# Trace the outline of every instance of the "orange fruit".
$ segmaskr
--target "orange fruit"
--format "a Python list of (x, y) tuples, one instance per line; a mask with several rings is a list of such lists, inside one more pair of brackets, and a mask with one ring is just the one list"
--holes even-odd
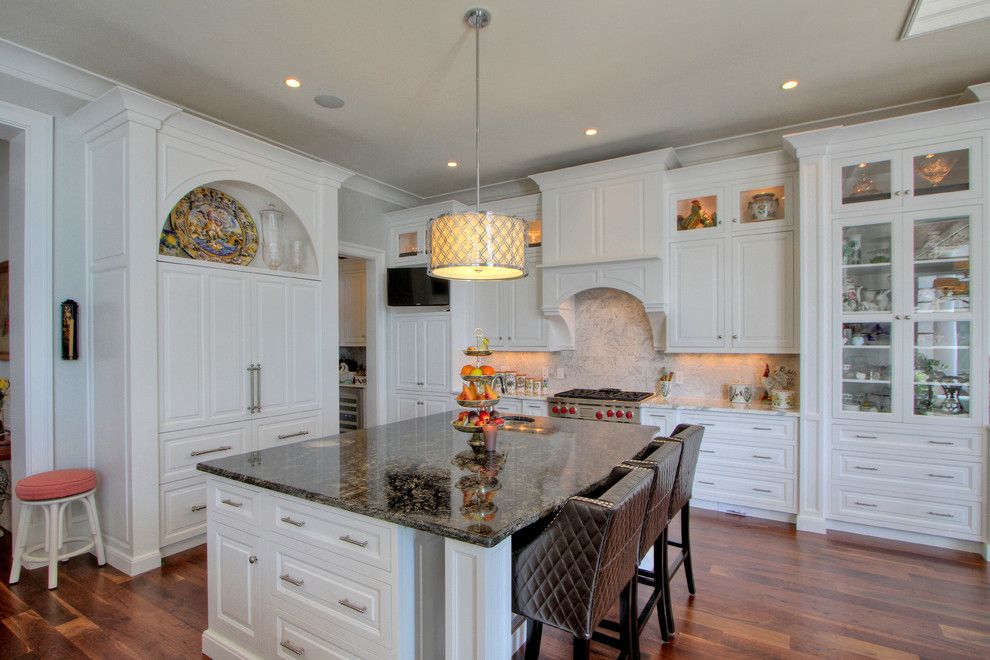
[(482, 374), (488, 376), (494, 375), (496, 373), (493, 367), (484, 364), (481, 368)]
[(463, 377), (464, 376), (470, 375), (470, 373), (475, 367), (471, 365), (464, 365), (460, 371), (460, 375)]

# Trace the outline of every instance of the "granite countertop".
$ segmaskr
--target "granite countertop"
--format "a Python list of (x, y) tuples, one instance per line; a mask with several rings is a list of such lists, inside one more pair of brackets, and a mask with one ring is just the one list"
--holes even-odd
[(485, 547), (494, 546), (518, 530), (557, 510), (571, 496), (588, 492), (603, 483), (613, 466), (630, 458), (649, 443), (655, 430), (651, 426), (602, 424), (588, 421), (538, 417), (535, 433), (503, 427), (495, 454), (477, 456), (466, 443), (470, 436), (451, 427), (451, 413), (447, 412), (392, 424), (279, 446), (197, 464), (198, 470), (251, 485)]
[(754, 413), (781, 416), (800, 416), (800, 409), (776, 409), (771, 407), (767, 401), (755, 401), (749, 404), (732, 404), (723, 399), (697, 399), (672, 397), (665, 400), (656, 395), (642, 401), (641, 406), (645, 408), (672, 410), (687, 410)]

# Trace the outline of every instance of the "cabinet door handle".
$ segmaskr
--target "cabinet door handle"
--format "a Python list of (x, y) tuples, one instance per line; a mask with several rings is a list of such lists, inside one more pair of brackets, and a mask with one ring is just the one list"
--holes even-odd
[(192, 512), (197, 512), (205, 509), (208, 507), (205, 505), (194, 505), (190, 508)]
[(260, 413), (262, 410), (262, 402), (261, 398), (262, 394), (261, 381), (261, 375), (262, 365), (260, 364), (256, 364), (255, 373), (256, 385), (257, 393), (256, 412)]
[(713, 423), (703, 423), (699, 422), (698, 425), (706, 427), (711, 427), (716, 425)]
[(715, 485), (714, 482), (698, 480), (698, 482), (697, 483), (705, 485)]
[(281, 518), (280, 517), (280, 521), (285, 523), (291, 525), (298, 527), (302, 527), (306, 525), (305, 521), (299, 521), (295, 520), (289, 516), (285, 516)]
[(222, 503), (232, 507), (239, 508), (243, 506), (243, 502), (237, 501), (230, 499), (222, 499), (221, 501)]
[(858, 506), (862, 506), (866, 507), (877, 508), (878, 506), (877, 504), (871, 503), (865, 503), (857, 501), (854, 501), (854, 504)]
[(232, 446), (228, 445), (224, 445), (219, 447), (207, 450), (190, 451), (190, 456), (193, 457), (219, 452), (231, 450)]
[(928, 515), (939, 517), (948, 518), (953, 518), (956, 517), (952, 514), (942, 513), (938, 512), (928, 511)]
[(289, 434), (282, 434), (277, 436), (277, 440), (283, 440), (307, 435), (311, 432), (306, 430), (302, 430), (297, 432)]
[(759, 455), (752, 455), (752, 458), (763, 460), (773, 460), (773, 456)]
[(931, 473), (930, 472), (927, 476), (929, 477), (943, 479), (954, 479), (954, 476), (950, 475), (946, 475)]
[(947, 446), (954, 446), (955, 444), (954, 442), (948, 441), (941, 441), (929, 440), (928, 442), (929, 444)]
[(254, 564), (258, 562), (258, 557), (255, 555), (251, 555), (248, 560), (250, 564)]
[(353, 604), (348, 599), (344, 598), (338, 600), (338, 603), (343, 606), (362, 614), (367, 613), (367, 607)]
[(304, 580), (294, 578), (288, 574), (283, 574), (278, 577), (282, 580), (289, 583), (297, 587), (300, 587), (304, 585)]
[(903, 317), (907, 320), (911, 320), (912, 317), (911, 314), (907, 314)]
[(256, 403), (257, 397), (256, 386), (254, 376), (255, 364), (251, 363), (247, 369), (249, 380), (250, 401), (248, 409), (251, 414), (256, 413)]
[(898, 191), (894, 191), (894, 195), (897, 196), (901, 196), (903, 193), (903, 191), (897, 190)]
[(716, 452), (712, 450), (699, 450), (700, 453), (713, 454)]
[(774, 430), (770, 427), (759, 427), (755, 426), (754, 425), (753, 430), (767, 431), (771, 431)]
[(895, 320), (901, 320), (903, 315), (897, 314), (893, 316)]
[(856, 434), (855, 437), (859, 439), (877, 439), (877, 436), (866, 435)]
[(717, 339), (721, 340), (722, 338), (723, 340), (723, 336), (721, 335), (717, 335)]
[(304, 655), (304, 648), (292, 644), (286, 640), (282, 640), (279, 645), (294, 654), (300, 656)]
[(769, 489), (759, 488), (753, 487), (752, 490), (758, 492), (766, 493), (770, 493), (773, 492)]
[(733, 334), (732, 337), (734, 339), (738, 339), (738, 335), (737, 334)]
[(359, 547), (364, 548), (368, 546), (368, 541), (354, 539), (348, 535), (339, 536), (339, 540)]
[(864, 466), (860, 466), (856, 465), (858, 466), (854, 466), (854, 469), (865, 471), (878, 471), (877, 467)]

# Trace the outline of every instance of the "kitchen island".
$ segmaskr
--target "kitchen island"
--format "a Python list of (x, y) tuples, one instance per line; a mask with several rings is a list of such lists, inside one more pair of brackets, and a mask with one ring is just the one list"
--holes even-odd
[(203, 635), (203, 652), (214, 658), (277, 657), (504, 659), (512, 655), (511, 572), (511, 534), (558, 510), (569, 497), (589, 492), (604, 482), (613, 466), (633, 456), (649, 442), (658, 429), (648, 426), (602, 424), (588, 421), (539, 417), (510, 422), (500, 433), (495, 453), (475, 454), (465, 442), (470, 436), (452, 429), (449, 412), (377, 427), (295, 443), (198, 464), (208, 478), (209, 628)]

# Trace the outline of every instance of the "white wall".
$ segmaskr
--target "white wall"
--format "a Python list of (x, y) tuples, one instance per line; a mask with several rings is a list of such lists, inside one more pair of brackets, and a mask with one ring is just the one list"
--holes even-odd
[(339, 241), (383, 250), (387, 250), (388, 233), (384, 217), (384, 213), (402, 208), (401, 206), (343, 187), (339, 193)]

